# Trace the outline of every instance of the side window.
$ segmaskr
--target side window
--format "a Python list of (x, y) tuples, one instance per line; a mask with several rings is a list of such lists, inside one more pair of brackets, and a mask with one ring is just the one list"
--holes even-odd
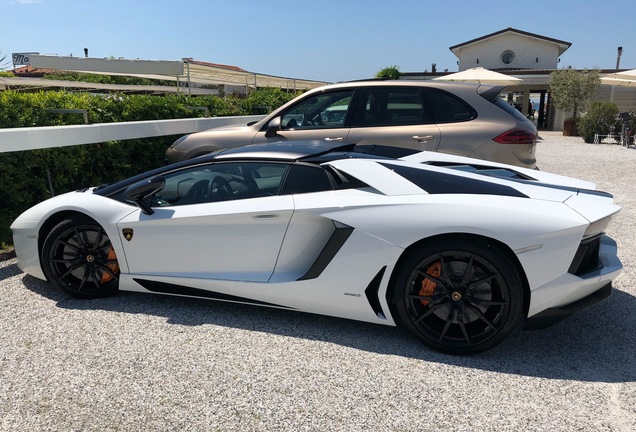
[(344, 127), (353, 94), (353, 90), (319, 94), (302, 101), (289, 109), (282, 115), (281, 122), (281, 126), (283, 130), (297, 130), (318, 129), (337, 128)]
[(211, 164), (192, 167), (165, 175), (166, 186), (154, 199), (153, 206), (173, 206), (188, 205), (277, 195), (284, 175), (289, 165), (281, 163), (232, 162), (220, 162)]
[(322, 167), (294, 164), (290, 168), (281, 190), (281, 195), (292, 194), (306, 193), (333, 190), (333, 185), (329, 175)]
[(430, 104), (432, 108), (433, 115), (437, 123), (448, 123), (468, 121), (477, 118), (477, 112), (468, 104), (459, 98), (447, 92), (436, 90), (430, 90), (427, 95), (430, 99)]
[(363, 99), (366, 103), (360, 118), (358, 124), (362, 126), (390, 126), (413, 125), (432, 123), (433, 121), (427, 106), (424, 103), (420, 89), (416, 87), (377, 87), (366, 90), (365, 95)]

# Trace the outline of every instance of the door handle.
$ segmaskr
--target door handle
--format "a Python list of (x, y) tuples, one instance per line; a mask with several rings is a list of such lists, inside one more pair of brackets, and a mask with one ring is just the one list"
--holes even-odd
[(421, 143), (425, 143), (433, 139), (435, 137), (431, 135), (426, 135), (424, 136), (413, 136), (412, 138), (417, 141)]
[(268, 214), (259, 214), (252, 216), (252, 219), (256, 219), (260, 220), (267, 219), (275, 219), (280, 217), (280, 215), (275, 213), (270, 213)]
[(342, 141), (345, 139), (342, 137), (326, 137), (325, 140), (328, 141)]

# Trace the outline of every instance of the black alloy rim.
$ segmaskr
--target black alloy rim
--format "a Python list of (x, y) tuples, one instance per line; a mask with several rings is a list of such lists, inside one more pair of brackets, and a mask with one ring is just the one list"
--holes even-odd
[(407, 281), (406, 307), (409, 319), (424, 337), (436, 343), (451, 347), (469, 347), (481, 344), (498, 334), (506, 323), (510, 308), (510, 297), (505, 279), (492, 263), (478, 255), (464, 251), (447, 251), (426, 257), (413, 269)]
[(112, 248), (111, 242), (103, 229), (89, 225), (83, 225), (70, 228), (59, 235), (53, 244), (49, 258), (52, 271), (58, 282), (64, 285), (66, 289), (78, 293), (88, 293), (101, 291), (109, 288), (118, 282), (118, 263), (116, 259), (108, 259)]

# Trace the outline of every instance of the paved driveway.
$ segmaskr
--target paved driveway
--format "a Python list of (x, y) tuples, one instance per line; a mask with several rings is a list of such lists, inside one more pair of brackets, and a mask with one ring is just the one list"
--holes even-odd
[(636, 161), (636, 150), (617, 146), (584, 144), (580, 138), (565, 138), (556, 133), (545, 133), (537, 153), (540, 168), (597, 182), (600, 188), (613, 193), (624, 208), (609, 231), (618, 242), (625, 270), (615, 282), (615, 292), (606, 302), (543, 331), (529, 332), (486, 353), (471, 357), (453, 357), (428, 350), (408, 334), (397, 329), (339, 319), (239, 305), (130, 293), (107, 299), (81, 301), (68, 298), (37, 279), (21, 274), (13, 259), (0, 264), (0, 431), (212, 430), (323, 431), (339, 430), (402, 431), (477, 430), (636, 431)]

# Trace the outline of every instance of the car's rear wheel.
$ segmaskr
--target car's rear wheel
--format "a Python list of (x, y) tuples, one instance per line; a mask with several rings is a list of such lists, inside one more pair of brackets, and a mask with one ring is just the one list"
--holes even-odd
[(45, 275), (50, 282), (70, 295), (79, 298), (97, 298), (114, 294), (118, 289), (120, 271), (117, 258), (110, 239), (102, 227), (92, 219), (83, 215), (74, 215), (63, 220), (54, 227), (45, 239), (42, 251), (42, 265)]
[(520, 331), (524, 323), (523, 304), (523, 286), (519, 272), (509, 257), (498, 247), (479, 241), (458, 239), (441, 241), (417, 249), (404, 262), (396, 279), (394, 304), (398, 316), (405, 326), (423, 342), (438, 351), (454, 354), (474, 354), (492, 348), (511, 334)]

